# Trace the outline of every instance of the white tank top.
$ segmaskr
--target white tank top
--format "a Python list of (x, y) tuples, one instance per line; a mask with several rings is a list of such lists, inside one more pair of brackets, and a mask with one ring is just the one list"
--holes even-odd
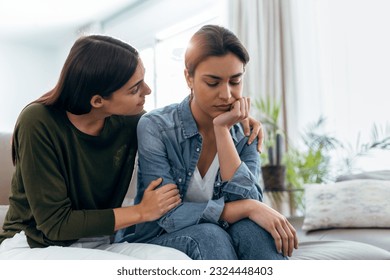
[(192, 176), (185, 196), (184, 201), (191, 202), (206, 202), (213, 198), (213, 191), (214, 185), (219, 167), (218, 153), (215, 157), (203, 179), (197, 166)]

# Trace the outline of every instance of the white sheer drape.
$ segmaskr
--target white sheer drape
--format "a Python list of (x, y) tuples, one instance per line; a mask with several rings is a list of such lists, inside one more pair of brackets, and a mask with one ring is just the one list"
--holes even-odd
[[(388, 30), (390, 23), (388, 12), (390, 8), (390, 1), (384, 0), (230, 0), (230, 28), (237, 34), (249, 51), (251, 60), (247, 67), (245, 88), (253, 100), (267, 94), (283, 100), (285, 109), (283, 119), (290, 141), (295, 143), (303, 129), (323, 115), (327, 120), (326, 130), (340, 140), (355, 145), (360, 133), (362, 142), (371, 137), (371, 129), (374, 123), (383, 126), (390, 123), (390, 85), (388, 81), (388, 68), (390, 64), (390, 38)], [(363, 170), (389, 168), (390, 156), (382, 156), (387, 153), (380, 150), (381, 157), (375, 156), (373, 161), (363, 166)]]
[(253, 100), (257, 100), (261, 97), (268, 95), (278, 100), (282, 100), (283, 111), (283, 115), (280, 123), (291, 137), (297, 129), (296, 116), (295, 111), (297, 107), (296, 98), (296, 79), (295, 75), (294, 32), (293, 28), (295, 27), (292, 16), (293, 2), (282, 0), (230, 0), (230, 28), (240, 39), (246, 47), (251, 57), (246, 69), (245, 84), (246, 94)]

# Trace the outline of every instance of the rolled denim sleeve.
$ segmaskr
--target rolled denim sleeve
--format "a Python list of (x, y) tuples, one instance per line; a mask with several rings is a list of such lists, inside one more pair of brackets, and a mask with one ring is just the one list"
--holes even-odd
[(164, 216), (159, 220), (158, 224), (168, 232), (173, 232), (187, 227), (193, 225), (206, 222), (210, 223), (219, 224), (221, 215), (224, 208), (224, 200), (225, 199), (221, 198), (217, 200), (210, 200), (204, 203), (197, 203), (187, 202), (183, 203), (173, 210)]
[(237, 146), (240, 147), (240, 157), (242, 162), (231, 179), (228, 181), (221, 181), (220, 173), (215, 184), (216, 189), (219, 189), (220, 195), (225, 197), (225, 201), (233, 201), (243, 199), (254, 199), (262, 201), (263, 197), (260, 182), (261, 171), (260, 166), (260, 156), (257, 150), (257, 141), (255, 141), (250, 145), (246, 145), (247, 138), (243, 138)]
[(176, 184), (176, 183), (171, 172), (170, 164), (167, 155), (166, 148), (157, 124), (151, 119), (143, 115), (140, 120), (137, 128), (138, 146), (138, 166), (137, 189), (137, 194), (135, 199), (135, 203), (138, 204), (142, 199), (144, 191), (151, 182), (161, 177), (163, 181), (161, 185), (172, 184)]

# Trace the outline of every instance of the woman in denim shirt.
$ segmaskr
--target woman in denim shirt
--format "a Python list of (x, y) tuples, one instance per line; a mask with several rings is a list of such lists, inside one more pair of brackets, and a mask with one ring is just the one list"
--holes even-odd
[(176, 184), (179, 189), (183, 202), (158, 220), (137, 225), (135, 233), (127, 235), (122, 241), (145, 242), (176, 248), (184, 252), (193, 259), (285, 259), (292, 254), (298, 243), (295, 230), (286, 218), (262, 202), (262, 190), (259, 185), (260, 171), (260, 158), (255, 144), (247, 145), (248, 139), (239, 123), (249, 115), (250, 99), (242, 96), (242, 82), (246, 64), (249, 59), (248, 53), (234, 34), (223, 27), (207, 25), (194, 34), (185, 55), (185, 75), (191, 94), (179, 104), (173, 104), (146, 114), (140, 119), (137, 131), (138, 135), (139, 149), (138, 191), (135, 203), (139, 203), (148, 184), (157, 178), (163, 177), (163, 184)]

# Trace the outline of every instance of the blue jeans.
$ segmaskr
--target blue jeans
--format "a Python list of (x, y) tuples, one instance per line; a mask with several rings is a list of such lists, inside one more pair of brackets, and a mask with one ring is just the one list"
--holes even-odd
[(234, 224), (233, 224), (226, 230), (217, 225), (209, 223), (205, 223), (194, 225), (172, 233), (165, 233), (155, 238), (151, 239), (148, 243), (170, 247), (177, 249), (188, 255), (191, 259), (198, 260), (234, 260), (238, 259), (245, 260), (277, 260), (288, 259), (276, 251), (275, 242), (270, 234), (249, 219), (244, 219)]

